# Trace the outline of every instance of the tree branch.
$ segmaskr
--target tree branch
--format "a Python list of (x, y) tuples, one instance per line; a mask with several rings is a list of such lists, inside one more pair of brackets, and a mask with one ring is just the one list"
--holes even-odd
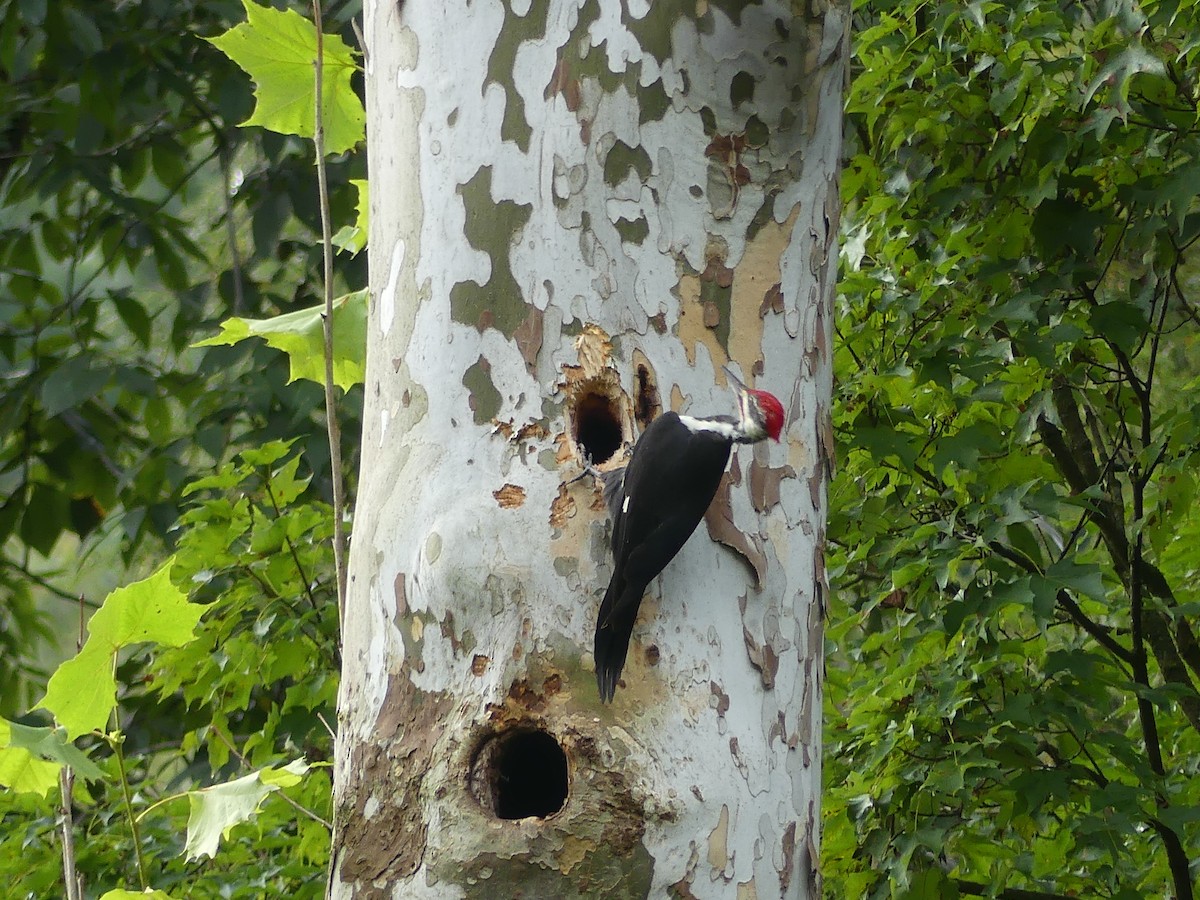
[[(1189, 688), (1189, 693), (1179, 697), (1180, 706), (1192, 727), (1200, 734), (1200, 697), (1188, 672), (1188, 665), (1200, 675), (1200, 646), (1188, 623), (1180, 619), (1174, 627), (1165, 612), (1143, 605), (1138, 616), (1142, 635), (1153, 653), (1165, 680)], [(1092, 445), (1080, 419), (1074, 396), (1069, 386), (1062, 381), (1052, 390), (1056, 411), (1066, 433), (1045, 418), (1039, 420), (1038, 431), (1056, 466), (1073, 492), (1080, 495), (1104, 480), (1092, 451)], [(1097, 527), (1113, 562), (1115, 571), (1131, 598), (1133, 592), (1132, 553), (1124, 527), (1124, 514), (1121, 505), (1112, 497), (1110, 484), (1105, 497), (1094, 504), (1086, 515)], [(1141, 588), (1173, 607), (1178, 604), (1163, 573), (1137, 554)], [(1176, 632), (1181, 646), (1190, 650), (1186, 666), (1171, 632)]]
[[(1065, 589), (1060, 589), (1056, 595), (1056, 600), (1070, 618), (1106, 649), (1116, 657), (1126, 663), (1133, 664), (1133, 652), (1118, 642), (1110, 635), (1111, 629), (1089, 618)], [(997, 555), (1013, 563), (1023, 570), (1032, 574), (1042, 574), (1036, 563), (1014, 549), (994, 540), (989, 546)]]
[(997, 894), (993, 894), (993, 886), (981, 884), (958, 879), (954, 879), (960, 893), (971, 896), (993, 896), (1010, 900), (1072, 900), (1070, 895), (1015, 888), (1004, 888)]
[(72, 592), (58, 587), (44, 577), (30, 570), (28, 565), (11, 559), (6, 556), (0, 556), (0, 568), (6, 568), (13, 569), (23, 577), (40, 587), (59, 599), (65, 600), (75, 603), (81, 603), (93, 609), (98, 609), (100, 605), (93, 601), (81, 600), (78, 595)]

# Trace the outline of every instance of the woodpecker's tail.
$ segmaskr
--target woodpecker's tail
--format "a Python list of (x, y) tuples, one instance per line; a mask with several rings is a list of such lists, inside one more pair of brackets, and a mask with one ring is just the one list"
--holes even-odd
[(624, 579), (613, 577), (600, 608), (595, 634), (594, 649), (595, 668), (601, 703), (611, 702), (626, 659), (632, 631), (640, 604), (642, 590), (638, 590), (637, 595), (633, 602), (628, 602), (629, 585), (618, 583)]

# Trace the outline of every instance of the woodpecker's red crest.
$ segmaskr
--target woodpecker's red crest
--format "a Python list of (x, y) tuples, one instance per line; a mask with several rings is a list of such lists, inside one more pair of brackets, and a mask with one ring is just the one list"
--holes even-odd
[(751, 390), (747, 392), (756, 404), (758, 409), (761, 414), (763, 426), (767, 434), (772, 440), (779, 441), (784, 420), (784, 410), (780, 401), (771, 393), (760, 390)]
[(767, 437), (779, 442), (784, 420), (784, 412), (782, 404), (775, 396), (766, 391), (751, 389), (745, 386), (727, 366), (723, 368), (738, 396), (739, 416), (738, 428), (743, 434), (742, 442), (752, 442)]

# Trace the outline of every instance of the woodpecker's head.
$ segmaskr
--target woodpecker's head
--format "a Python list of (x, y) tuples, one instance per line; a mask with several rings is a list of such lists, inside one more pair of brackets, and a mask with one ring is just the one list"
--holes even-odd
[(775, 441), (779, 441), (784, 419), (784, 410), (779, 400), (769, 392), (747, 388), (726, 366), (724, 369), (737, 394), (739, 411), (737, 428), (741, 434), (740, 441), (750, 443), (760, 441), (768, 437)]

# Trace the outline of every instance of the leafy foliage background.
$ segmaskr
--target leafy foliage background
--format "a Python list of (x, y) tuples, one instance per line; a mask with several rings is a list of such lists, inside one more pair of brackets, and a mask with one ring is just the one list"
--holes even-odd
[[(267, 318), (321, 303), (319, 215), (311, 142), (238, 125), (252, 113), (251, 82), (205, 38), (223, 33), (246, 17), (241, 3), (200, 0), (109, 3), (0, 1), (0, 377), (0, 715), (35, 725), (49, 724), (45, 713), (29, 712), (56, 661), (75, 652), (83, 611), (97, 606), (111, 587), (138, 578), (174, 552), (174, 582), (207, 609), (193, 642), (174, 650), (142, 644), (120, 651), (118, 707), (105, 739), (80, 739), (106, 777), (75, 783), (76, 846), (86, 897), (148, 881), (174, 896), (320, 896), (328, 845), (329, 778), (320, 763), (329, 756), (337, 675), (336, 601), (331, 580), (328, 454), (319, 385), (289, 382), (288, 358), (258, 341), (192, 349), (227, 317)], [(0, 878), (22, 897), (62, 895), (62, 867), (52, 799), (0, 789)], [(235, 827), (213, 860), (187, 862), (184, 855), (189, 806), (207, 797), (194, 791), (303, 757), (319, 765), (302, 779), (276, 778), (253, 822)], [(333, 221), (352, 223), (364, 161), (351, 155), (329, 160)], [(347, 470), (357, 471), (358, 396), (351, 391), (342, 404)], [(365, 257), (339, 261), (339, 294), (365, 283)], [(359, 6), (354, 2), (328, 4), (325, 29), (346, 32)], [(121, 767), (139, 820), (136, 838), (127, 820)]]
[(970, 3), (856, 3), (855, 72), (849, 99), (843, 261), (838, 313), (836, 425), (842, 453), (831, 496), (830, 561), (835, 598), (829, 620), (824, 866), (834, 896), (1026, 896), (1191, 897), (1197, 851), (1200, 645), (1196, 643), (1198, 380), (1195, 242), (1200, 229), (1196, 67), (1200, 20), (1192, 2)]

